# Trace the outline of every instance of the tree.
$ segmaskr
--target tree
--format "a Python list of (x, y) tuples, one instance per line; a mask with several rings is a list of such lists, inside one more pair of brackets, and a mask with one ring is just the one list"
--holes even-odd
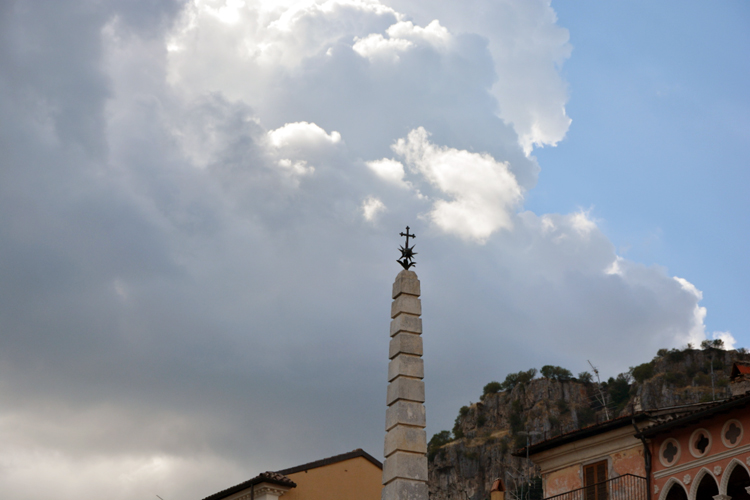
[(637, 382), (642, 384), (645, 380), (651, 378), (654, 373), (654, 362), (647, 362), (649, 363), (644, 363), (635, 367), (630, 367), (630, 372), (632, 376)]
[(483, 389), (482, 400), (486, 395), (501, 392), (502, 384), (496, 381), (492, 381), (483, 387)]
[(512, 373), (507, 375), (505, 381), (501, 385), (500, 390), (511, 390), (517, 385), (521, 384), (521, 385), (525, 384), (529, 382), (536, 376), (537, 370), (533, 368), (526, 371), (520, 371), (516, 373)]
[(433, 461), (439, 450), (443, 446), (451, 441), (452, 441), (451, 434), (448, 430), (443, 430), (433, 435), (429, 442), (427, 447), (428, 453), (428, 460)]
[(561, 381), (568, 381), (572, 379), (572, 373), (568, 370), (564, 368), (557, 366), (550, 365), (546, 365), (542, 367), (540, 372), (543, 377), (550, 379)]
[(624, 408), (629, 399), (630, 381), (629, 373), (620, 373), (615, 380), (615, 378), (610, 377), (607, 382), (607, 391), (613, 404), (619, 409)]

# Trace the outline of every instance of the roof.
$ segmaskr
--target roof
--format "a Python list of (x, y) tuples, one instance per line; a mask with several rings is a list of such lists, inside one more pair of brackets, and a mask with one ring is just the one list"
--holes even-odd
[(742, 375), (750, 375), (750, 362), (744, 361), (734, 361), (731, 371), (730, 378), (732, 380)]
[(262, 473), (255, 477), (249, 480), (204, 498), (203, 500), (221, 500), (233, 494), (244, 490), (258, 484), (265, 483), (269, 483), (292, 488), (296, 487), (296, 484), (292, 480), (280, 473), (268, 471)]
[(330, 457), (305, 464), (290, 468), (278, 471), (278, 474), (288, 475), (308, 470), (333, 464), (354, 458), (361, 457), (367, 460), (380, 469), (383, 467), (382, 463), (361, 449), (356, 449), (350, 452)]
[[(551, 438), (532, 445), (528, 447), (528, 454), (533, 455), (575, 441), (600, 434), (628, 425), (632, 425), (633, 419), (640, 421), (648, 417), (648, 412), (640, 412), (635, 414), (614, 418), (601, 423), (595, 424)], [(522, 457), (526, 457), (527, 453), (526, 446), (512, 453), (513, 456)]]
[(726, 413), (733, 410), (744, 408), (750, 405), (750, 392), (723, 400), (702, 405), (694, 411), (680, 415), (676, 415), (662, 419), (653, 425), (641, 431), (636, 437), (652, 437), (662, 433), (697, 423), (701, 421), (712, 417), (718, 414)]
[(497, 478), (493, 483), (490, 491), (493, 492), (497, 491), (501, 492), (505, 492), (505, 487), (503, 482), (502, 479)]
[[(686, 405), (668, 407), (652, 410), (648, 410), (618, 417), (573, 431), (539, 442), (528, 447), (528, 454), (532, 455), (576, 441), (608, 432), (626, 426), (632, 425), (633, 421), (638, 422), (647, 421), (647, 425), (652, 426), (691, 414), (698, 410), (710, 407), (713, 403), (697, 403)], [(527, 455), (526, 446), (512, 453), (512, 456), (523, 457)]]

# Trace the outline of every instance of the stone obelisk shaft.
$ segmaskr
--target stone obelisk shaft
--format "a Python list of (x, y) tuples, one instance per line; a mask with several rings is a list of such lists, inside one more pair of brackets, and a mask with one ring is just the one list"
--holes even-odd
[(403, 270), (399, 273), (393, 285), (390, 334), (392, 338), (390, 342), (389, 356), (386, 422), (387, 433), (385, 438), (382, 500), (428, 500), (427, 480), (428, 476), (426, 433), (424, 429), (426, 424), (424, 403), (425, 399), (423, 354), (420, 290), (420, 283), (414, 271)]

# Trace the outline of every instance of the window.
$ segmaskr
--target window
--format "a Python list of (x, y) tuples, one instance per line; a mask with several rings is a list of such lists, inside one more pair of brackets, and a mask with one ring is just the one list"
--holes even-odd
[(694, 457), (699, 458), (707, 454), (711, 447), (712, 441), (711, 434), (705, 429), (697, 429), (692, 434), (689, 441), (689, 451)]
[(743, 428), (741, 423), (735, 419), (731, 419), (724, 424), (721, 435), (723, 443), (727, 448), (734, 448), (739, 444), (743, 436)]
[(659, 454), (659, 460), (664, 467), (669, 467), (678, 462), (681, 454), (681, 449), (677, 440), (673, 438), (669, 438), (661, 443)]
[(608, 468), (606, 460), (592, 464), (584, 466), (584, 474), (585, 500), (607, 500), (607, 490)]

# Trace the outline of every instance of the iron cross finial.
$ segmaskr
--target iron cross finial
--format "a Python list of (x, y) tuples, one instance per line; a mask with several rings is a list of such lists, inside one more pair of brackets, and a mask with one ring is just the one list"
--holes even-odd
[(414, 246), (409, 247), (409, 238), (417, 238), (414, 234), (409, 233), (410, 228), (406, 225), (406, 233), (401, 232), (399, 236), (406, 237), (406, 242), (405, 246), (400, 247), (401, 254), (401, 258), (396, 261), (406, 270), (417, 264), (413, 261), (414, 257), (417, 253), (413, 252)]

